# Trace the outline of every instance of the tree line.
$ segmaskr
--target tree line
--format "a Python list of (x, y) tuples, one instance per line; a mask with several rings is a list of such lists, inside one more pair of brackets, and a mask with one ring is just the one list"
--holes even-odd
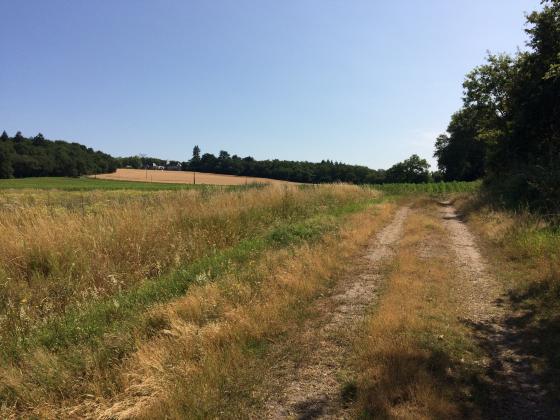
[(500, 54), (489, 54), (485, 63), (468, 73), (463, 84), (464, 91), (462, 108), (452, 116), (446, 133), (436, 138), (435, 155), (444, 180), (471, 180), (483, 177), (485, 186), (494, 198), (507, 205), (526, 205), (533, 208), (551, 212), (560, 212), (560, 0), (544, 0), (542, 10), (533, 12), (527, 16), (528, 49), (514, 55)]
[(4, 131), (0, 137), (0, 178), (13, 178), (51, 176), (76, 176), (101, 173), (114, 172), (118, 165), (117, 160), (109, 155), (92, 149), (77, 143), (71, 143), (60, 140), (53, 141), (45, 139), (41, 133), (32, 138), (25, 138), (20, 131), (12, 138)]
[[(194, 147), (191, 159), (180, 163), (182, 170), (276, 179), (304, 183), (327, 183), (340, 182), (358, 184), (401, 183), (422, 183), (440, 179), (430, 172), (428, 162), (416, 155), (394, 165), (387, 170), (381, 169), (377, 170), (358, 165), (351, 165), (329, 160), (318, 162), (279, 160), (257, 160), (250, 156), (243, 157), (221, 150), (217, 156), (211, 153), (202, 153), (198, 145)], [(180, 162), (134, 156), (118, 159), (121, 167), (140, 168), (151, 167), (152, 164), (176, 167)]]
[(298, 182), (311, 183), (345, 182), (352, 183), (376, 183), (383, 175), (383, 171), (374, 170), (363, 166), (346, 164), (328, 160), (324, 160), (318, 163), (302, 161), (275, 160), (257, 160), (250, 156), (242, 157), (231, 155), (226, 151), (220, 151), (218, 156), (208, 153), (201, 154), (200, 147), (194, 146), (192, 157), (185, 165), (187, 170), (246, 176), (270, 178)]
[(53, 141), (45, 139), (41, 134), (31, 138), (26, 138), (19, 132), (12, 138), (4, 131), (0, 137), (0, 178), (13, 178), (51, 176), (77, 176), (113, 172), (118, 168), (149, 168), (155, 165), (169, 169), (194, 171), (268, 178), (306, 183), (325, 183), (340, 182), (358, 184), (404, 183), (424, 183), (439, 179), (437, 173), (431, 173), (427, 161), (415, 155), (394, 165), (387, 170), (377, 170), (358, 165), (351, 165), (329, 160), (318, 162), (279, 160), (257, 160), (249, 156), (242, 158), (221, 150), (217, 157), (210, 153), (202, 153), (198, 146), (194, 147), (191, 160), (185, 161), (170, 161), (146, 156), (114, 157), (79, 144), (59, 140)]

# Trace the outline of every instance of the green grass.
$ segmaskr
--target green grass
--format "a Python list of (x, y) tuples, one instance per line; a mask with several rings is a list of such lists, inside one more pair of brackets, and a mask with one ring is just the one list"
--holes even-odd
[(34, 177), (32, 178), (8, 179), (0, 179), (0, 189), (36, 189), (45, 190), (52, 189), (68, 191), (108, 190), (141, 190), (145, 191), (168, 190), (176, 190), (194, 188), (206, 188), (210, 186), (186, 184), (160, 183), (129, 181), (106, 180), (83, 177), (76, 178), (64, 177)]

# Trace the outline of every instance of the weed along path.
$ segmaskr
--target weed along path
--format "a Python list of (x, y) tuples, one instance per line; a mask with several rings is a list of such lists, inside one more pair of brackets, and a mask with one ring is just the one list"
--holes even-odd
[(448, 245), (456, 257), (456, 263), (461, 279), (459, 292), (468, 310), (462, 321), (473, 331), (476, 340), (488, 356), (483, 360), (485, 389), (489, 391), (488, 400), (482, 410), (483, 417), (516, 419), (538, 419), (553, 418), (543, 409), (545, 394), (540, 385), (541, 380), (532, 368), (536, 361), (534, 357), (523, 351), (523, 331), (518, 330), (512, 320), (523, 315), (509, 312), (504, 297), (504, 289), (491, 274), (488, 266), (478, 249), (473, 236), (467, 227), (459, 218), (455, 210), (450, 203), (440, 203), (441, 221), (449, 233)]
[(352, 261), (352, 267), (336, 287), (335, 291), (332, 295), (322, 298), (316, 303), (318, 316), (308, 321), (301, 332), (301, 345), (308, 350), (300, 361), (287, 361), (274, 369), (280, 377), (282, 391), (267, 402), (265, 409), (265, 418), (347, 418), (349, 414), (341, 388), (343, 384), (350, 349), (351, 331), (358, 327), (367, 309), (377, 299), (377, 292), (381, 286), (382, 269), (394, 254), (394, 247), (401, 237), (403, 225), (409, 213), (409, 207), (402, 207), (397, 212), (390, 224), (373, 237), (364, 252)]

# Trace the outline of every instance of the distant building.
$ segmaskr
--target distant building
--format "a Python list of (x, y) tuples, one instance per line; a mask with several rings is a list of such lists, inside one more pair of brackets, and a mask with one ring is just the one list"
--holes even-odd
[(164, 170), (166, 169), (165, 166), (157, 165), (156, 163), (152, 163), (150, 164), (146, 164), (145, 169), (152, 170)]

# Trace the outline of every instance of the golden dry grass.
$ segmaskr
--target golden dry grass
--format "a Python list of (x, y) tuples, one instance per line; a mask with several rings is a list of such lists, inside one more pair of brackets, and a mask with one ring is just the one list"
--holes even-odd
[(366, 320), (362, 333), (355, 343), (358, 399), (356, 407), (360, 414), (368, 418), (432, 419), (447, 418), (461, 418), (464, 414), (462, 391), (455, 381), (459, 359), (471, 359), (477, 351), (465, 328), (457, 318), (465, 310), (460, 297), (454, 291), (455, 274), (452, 257), (442, 246), (446, 238), (441, 226), (432, 216), (417, 209), (406, 222), (404, 235), (394, 264), (389, 268), (386, 289), (375, 313)]
[[(268, 353), (267, 347), (278, 340), (289, 342), (290, 337), (298, 334), (297, 325), (305, 318), (310, 302), (331, 287), (337, 274), (343, 270), (348, 259), (393, 213), (393, 205), (378, 205), (375, 213), (370, 210), (351, 217), (340, 231), (323, 237), (321, 241), (303, 245), (291, 250), (272, 250), (246, 267), (239, 267), (216, 282), (193, 287), (185, 297), (152, 310), (150, 316), (167, 326), (162, 332), (143, 344), (119, 369), (119, 392), (111, 398), (98, 399), (73, 406), (70, 410), (76, 414), (105, 418), (154, 418), (165, 412), (168, 418), (239, 418), (258, 415), (260, 404), (274, 390), (267, 369), (281, 354)], [(96, 395), (101, 394), (93, 388), (89, 391)]]
[(115, 173), (95, 175), (96, 179), (102, 179), (126, 181), (154, 182), (161, 183), (170, 183), (193, 184), (196, 178), (196, 184), (221, 185), (241, 185), (254, 183), (275, 184), (291, 184), (291, 182), (266, 178), (240, 176), (210, 173), (206, 173), (196, 172), (195, 176), (192, 171), (179, 171), (128, 169), (118, 169)]
[[(213, 193), (193, 190), (171, 192), (137, 193), (92, 192), (86, 193), (34, 193), (37, 198), (0, 207), (0, 314), (8, 316), (0, 318), (0, 329), (25, 329), (28, 323), (36, 319), (44, 319), (53, 313), (60, 312), (69, 304), (78, 304), (126, 289), (144, 278), (156, 276), (216, 250), (224, 248), (265, 230), (280, 220), (308, 215), (329, 204), (347, 202), (374, 195), (370, 192), (354, 187), (326, 187), (303, 190), (293, 186), (276, 187), (236, 192)], [(78, 205), (51, 205), (50, 202), (73, 203), (78, 197)], [(80, 205), (80, 197), (85, 197), (86, 204)]]
[[(121, 396), (146, 394), (157, 398), (167, 386), (169, 400), (160, 401), (171, 413), (183, 410), (215, 410), (243, 377), (248, 387), (259, 378), (259, 371), (243, 370), (249, 369), (263, 337), (282, 332), (299, 308), (329, 281), (330, 270), (342, 261), (346, 247), (354, 246), (362, 235), (332, 235), (319, 245), (305, 244), (295, 253), (282, 247), (270, 249), (261, 259), (258, 253), (247, 262), (229, 264), (225, 273), (214, 279), (217, 283), (207, 284), (204, 272), (184, 299), (135, 316), (143, 326), (119, 335), (107, 333), (95, 340), (95, 347), (55, 348), (36, 346), (27, 351), (21, 350), (13, 360), (1, 361), (0, 376), (1, 415), (5, 417), (34, 413), (43, 417), (78, 415), (63, 407), (70, 405), (90, 414), (93, 401), (96, 410)], [(147, 193), (92, 192), (88, 193), (33, 193), (33, 199), (5, 202), (0, 220), (0, 271), (3, 302), (2, 333), (11, 338), (24, 338), (46, 319), (62, 315), (139, 285), (147, 278), (171, 271), (198, 258), (266, 233), (276, 226), (290, 225), (346, 206), (371, 200), (378, 193), (357, 187), (337, 185), (314, 187), (279, 186), (231, 192), (186, 191)], [(353, 226), (365, 232), (383, 221), (384, 212), (367, 227)], [(191, 386), (198, 390), (190, 401), (180, 400)], [(196, 407), (198, 397), (208, 401), (207, 405)], [(242, 407), (248, 402), (236, 394)]]

